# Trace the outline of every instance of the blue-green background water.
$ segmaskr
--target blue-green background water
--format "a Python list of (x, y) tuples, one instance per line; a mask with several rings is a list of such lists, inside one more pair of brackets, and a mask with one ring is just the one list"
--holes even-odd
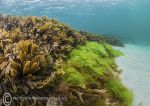
[(41, 16), (46, 15), (52, 18), (55, 18), (59, 20), (67, 23), (78, 29), (81, 29), (96, 33), (111, 35), (120, 36), (130, 42), (138, 44), (150, 44), (150, 0), (0, 0), (0, 13), (6, 13), (18, 15), (34, 15)]
[(117, 60), (118, 65), (123, 69), (122, 77), (123, 81), (127, 86), (133, 90), (135, 96), (134, 105), (139, 104), (137, 103), (142, 102), (143, 106), (150, 106), (150, 0), (0, 0), (0, 13), (6, 14), (17, 15), (30, 15), (43, 16), (45, 15), (51, 18), (54, 18), (59, 20), (72, 26), (77, 29), (85, 30), (90, 32), (103, 34), (106, 35), (111, 35), (118, 36), (125, 41), (132, 43), (132, 45), (126, 45), (126, 48), (117, 48), (125, 53), (126, 57), (122, 57)]

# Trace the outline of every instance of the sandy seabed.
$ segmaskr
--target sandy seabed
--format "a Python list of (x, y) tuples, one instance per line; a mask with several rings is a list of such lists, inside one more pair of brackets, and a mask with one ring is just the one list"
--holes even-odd
[(115, 47), (117, 49), (121, 50), (126, 55), (123, 57), (121, 57), (117, 59), (117, 63), (119, 66), (123, 71), (121, 75), (121, 77), (125, 85), (127, 86), (133, 91), (134, 95), (134, 101), (133, 106), (137, 106), (137, 104), (139, 104), (143, 106), (149, 106), (150, 102), (150, 47), (142, 47), (134, 45), (128, 44), (127, 44), (125, 48)]

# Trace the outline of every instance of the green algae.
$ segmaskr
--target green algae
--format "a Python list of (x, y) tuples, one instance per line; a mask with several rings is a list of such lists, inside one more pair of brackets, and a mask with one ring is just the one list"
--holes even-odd
[[(82, 84), (87, 82), (85, 81), (90, 79), (87, 78), (91, 78), (95, 79), (94, 76), (102, 76), (106, 65), (107, 66), (109, 67), (109, 64), (112, 63), (112, 60), (107, 58), (104, 59), (103, 57), (104, 55), (107, 56), (107, 53), (103, 45), (93, 42), (87, 42), (85, 46), (81, 46), (76, 49), (75, 49), (70, 53), (69, 57), (70, 57), (65, 66), (65, 70), (69, 70), (71, 68), (72, 71), (73, 69), (71, 76), (69, 76), (69, 75), (71, 71), (65, 71), (67, 75), (66, 76), (66, 81), (73, 81), (68, 83), (74, 84), (74, 83), (73, 79), (75, 80), (73, 76), (72, 78), (72, 74), (75, 74), (74, 76), (78, 73), (77, 76), (79, 76), (79, 77), (76, 77), (77, 84), (82, 85)], [(86, 76), (90, 74), (92, 75), (89, 77)], [(79, 81), (80, 76), (82, 76), (81, 78)], [(103, 61), (106, 60), (106, 62)], [(73, 72), (76, 71), (76, 73)], [(81, 74), (85, 73), (84, 74), (84, 75)], [(71, 78), (72, 80), (70, 80)]]
[(71, 68), (69, 68), (65, 70), (67, 74), (66, 77), (65, 81), (72, 85), (83, 86), (85, 82), (85, 77), (82, 77), (84, 76), (75, 69), (70, 67)]
[[(107, 89), (109, 93), (108, 95), (118, 99), (120, 103), (117, 103), (126, 106), (130, 106), (132, 102), (132, 93), (118, 80), (120, 79), (115, 78), (115, 80), (112, 79), (114, 79), (113, 74), (109, 73), (111, 74), (108, 76), (105, 75), (105, 73), (113, 71), (115, 71), (118, 69), (114, 70), (111, 65), (115, 65), (115, 58), (124, 54), (119, 51), (115, 50), (110, 46), (105, 44), (99, 44), (95, 42), (87, 42), (84, 46), (80, 46), (75, 49), (70, 53), (69, 58), (64, 66), (65, 75), (64, 80), (65, 81), (69, 84), (73, 86), (78, 86), (87, 87), (87, 85), (92, 84), (97, 84), (98, 87), (99, 85), (99, 83), (98, 78), (101, 77), (105, 79), (106, 86), (102, 86)], [(98, 99), (97, 102), (92, 106), (98, 106), (100, 104), (104, 104), (105, 102), (104, 100), (99, 102)]]
[(122, 82), (117, 79), (110, 79), (112, 80), (108, 80), (107, 85), (107, 86), (110, 91), (112, 95), (119, 99), (122, 105), (123, 106), (131, 106), (133, 100), (133, 96), (132, 92), (125, 87), (122, 83), (120, 83)]
[(107, 44), (104, 44), (106, 50), (109, 54), (110, 57), (118, 57), (124, 55), (121, 51), (117, 50), (115, 50), (112, 48), (113, 47)]

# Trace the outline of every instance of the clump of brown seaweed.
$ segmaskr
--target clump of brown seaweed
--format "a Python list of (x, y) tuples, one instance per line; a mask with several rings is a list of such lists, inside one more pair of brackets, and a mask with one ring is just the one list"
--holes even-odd
[(123, 42), (119, 39), (115, 37), (109, 36), (104, 36), (97, 34), (93, 34), (88, 32), (82, 31), (80, 31), (80, 34), (84, 35), (88, 41), (94, 41), (100, 43), (107, 43), (111, 45), (116, 46), (124, 47), (125, 46)]
[[(44, 17), (41, 18), (37, 17), (22, 17), (8, 16), (2, 17), (1, 15), (0, 20), (0, 75), (0, 82), (1, 82), (0, 86), (1, 90), (0, 95), (2, 96), (5, 92), (9, 92), (13, 95), (28, 95), (32, 97), (46, 95), (46, 88), (51, 89), (62, 77), (64, 73), (63, 71), (58, 69), (59, 63), (66, 58), (68, 53), (75, 47), (80, 44), (83, 44), (86, 40), (81, 34), (67, 26), (55, 20)], [(43, 92), (40, 91), (43, 90)]]
[[(84, 34), (75, 30), (68, 26), (55, 20), (44, 17), (39, 18), (34, 16), (23, 17), (9, 16), (0, 16), (0, 99), (4, 93), (9, 92), (13, 96), (27, 97), (31, 97), (31, 100), (17, 100), (12, 102), (12, 105), (41, 105), (52, 105), (47, 100), (37, 101), (35, 97), (50, 97), (52, 96), (57, 97), (61, 96), (66, 98), (66, 100), (62, 101), (63, 105), (69, 106), (71, 105), (80, 106), (84, 105), (87, 106), (91, 106), (93, 103), (93, 106), (105, 105), (114, 106), (120, 103), (124, 106), (129, 106), (131, 103), (132, 95), (121, 83), (118, 79), (118, 75), (119, 71), (115, 62), (114, 58), (122, 55), (122, 53), (113, 49), (110, 45), (106, 44), (105, 39), (100, 39), (97, 41), (95, 41), (99, 43), (91, 42), (86, 42), (91, 40)], [(96, 38), (92, 36), (94, 40)], [(117, 86), (115, 88), (114, 84)]]

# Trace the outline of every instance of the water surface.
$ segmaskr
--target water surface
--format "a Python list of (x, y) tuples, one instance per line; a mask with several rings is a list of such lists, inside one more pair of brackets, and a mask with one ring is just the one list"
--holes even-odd
[(78, 29), (82, 29), (88, 31), (96, 33), (100, 33), (102, 34), (119, 36), (125, 40), (133, 43), (140, 44), (150, 44), (150, 0), (0, 0), (0, 13), (4, 13), (16, 15), (32, 15), (41, 16), (46, 15), (52, 18), (55, 18), (59, 20), (69, 24)]

